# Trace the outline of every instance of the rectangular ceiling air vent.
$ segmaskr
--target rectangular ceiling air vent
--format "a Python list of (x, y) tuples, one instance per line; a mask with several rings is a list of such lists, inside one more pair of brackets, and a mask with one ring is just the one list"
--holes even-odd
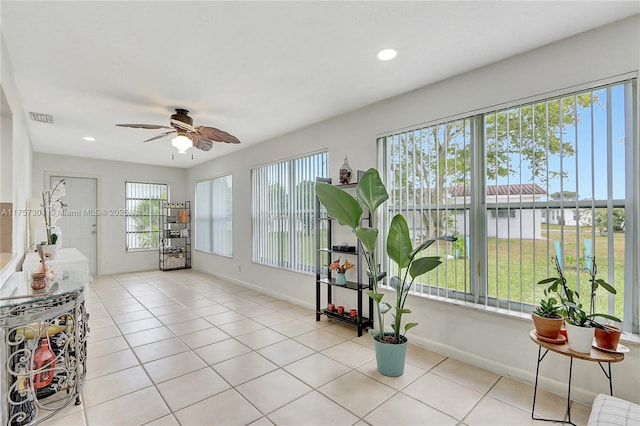
[(53, 116), (48, 114), (38, 113), (34, 112), (30, 112), (29, 114), (32, 121), (34, 121), (44, 123), (53, 124)]

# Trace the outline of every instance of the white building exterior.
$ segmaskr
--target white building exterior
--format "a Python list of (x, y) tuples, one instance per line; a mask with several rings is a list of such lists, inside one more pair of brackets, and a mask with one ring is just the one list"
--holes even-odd
[[(487, 218), (487, 225), (488, 237), (505, 238), (541, 239), (542, 209), (522, 209), (509, 206), (538, 201), (547, 194), (543, 188), (536, 184), (512, 184), (510, 185), (490, 185), (486, 186)], [(458, 186), (449, 189), (449, 195), (456, 204), (470, 203), (470, 186)], [(469, 226), (468, 217), (462, 213), (458, 213), (456, 219), (456, 232), (463, 235), (468, 233)]]

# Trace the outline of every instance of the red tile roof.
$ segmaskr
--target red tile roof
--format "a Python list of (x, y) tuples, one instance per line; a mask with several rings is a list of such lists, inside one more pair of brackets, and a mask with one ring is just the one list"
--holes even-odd
[[(543, 195), (548, 193), (543, 188), (536, 184), (532, 184), (527, 184), (496, 185), (488, 185), (486, 188), (486, 195), (492, 196), (493, 195), (533, 195), (538, 194)], [(471, 185), (459, 185), (457, 186), (448, 188), (449, 195), (455, 197), (470, 196)]]

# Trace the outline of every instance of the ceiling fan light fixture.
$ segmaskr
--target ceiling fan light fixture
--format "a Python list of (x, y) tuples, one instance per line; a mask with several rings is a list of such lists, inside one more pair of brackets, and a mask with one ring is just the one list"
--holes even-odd
[(186, 136), (182, 135), (178, 135), (172, 139), (171, 144), (173, 146), (177, 149), (179, 154), (185, 154), (187, 150), (193, 146), (191, 139), (190, 139)]

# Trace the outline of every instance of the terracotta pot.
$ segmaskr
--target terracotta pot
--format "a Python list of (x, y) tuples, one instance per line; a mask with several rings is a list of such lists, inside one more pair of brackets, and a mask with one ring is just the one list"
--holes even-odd
[(604, 325), (605, 329), (595, 328), (595, 335), (596, 345), (601, 348), (605, 349), (616, 350), (618, 346), (618, 344), (621, 334), (620, 328), (610, 325)]
[(532, 312), (532, 317), (536, 330), (536, 332), (539, 336), (546, 337), (550, 339), (558, 339), (559, 337), (561, 328), (565, 320), (561, 317), (555, 318), (545, 318), (538, 315)]

